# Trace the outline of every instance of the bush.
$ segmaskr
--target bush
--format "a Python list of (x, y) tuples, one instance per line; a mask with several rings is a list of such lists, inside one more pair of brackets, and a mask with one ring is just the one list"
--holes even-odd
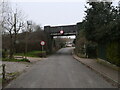
[(8, 53), (7, 49), (3, 49), (5, 50), (2, 50), (2, 58), (7, 58), (8, 57)]
[(97, 56), (97, 45), (95, 43), (89, 42), (88, 43), (86, 47), (86, 54), (87, 54), (89, 58), (96, 58)]
[(44, 51), (40, 51), (42, 52), (37, 53), (37, 56), (42, 57), (46, 57), (46, 52)]
[(120, 52), (120, 47), (119, 49), (120, 43), (118, 42), (110, 42), (112, 43), (108, 43), (107, 46), (106, 52), (106, 56), (109, 62), (110, 62), (118, 66), (120, 66), (120, 54), (119, 56)]
[(22, 59), (16, 61), (28, 62), (31, 62), (27, 59), (24, 58)]
[(77, 53), (76, 54), (77, 56), (81, 58), (86, 58), (86, 55), (85, 54)]
[(85, 54), (86, 51), (85, 50), (84, 44), (85, 46), (87, 41), (85, 35), (83, 28), (82, 30), (80, 30), (76, 38), (75, 43), (75, 51), (77, 55), (78, 53), (81, 54), (80, 56)]

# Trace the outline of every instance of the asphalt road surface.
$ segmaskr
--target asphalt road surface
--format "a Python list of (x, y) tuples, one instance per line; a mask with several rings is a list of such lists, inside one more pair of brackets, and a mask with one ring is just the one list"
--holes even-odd
[(112, 88), (111, 84), (110, 84), (105, 80), (98, 74), (97, 74), (93, 71), (79, 62), (73, 58), (71, 53), (73, 48), (62, 48), (55, 54), (37, 63), (32, 67), (25, 73), (24, 73), (17, 78), (17, 79), (12, 81), (6, 88)]

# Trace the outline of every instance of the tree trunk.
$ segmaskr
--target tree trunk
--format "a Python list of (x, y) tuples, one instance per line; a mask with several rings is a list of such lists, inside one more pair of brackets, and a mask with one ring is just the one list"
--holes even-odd
[(12, 59), (13, 57), (14, 51), (13, 46), (13, 42), (12, 38), (13, 40), (12, 35), (10, 35), (10, 54), (9, 58)]
[(13, 46), (15, 54), (17, 50), (16, 49), (16, 44), (17, 34), (15, 32), (14, 42), (13, 40), (14, 45)]

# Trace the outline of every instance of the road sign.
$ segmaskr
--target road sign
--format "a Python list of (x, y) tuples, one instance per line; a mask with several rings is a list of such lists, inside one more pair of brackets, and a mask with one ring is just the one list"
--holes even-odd
[(45, 45), (45, 41), (41, 41), (40, 43), (43, 47)]
[(60, 34), (63, 34), (65, 32), (62, 30), (60, 30)]

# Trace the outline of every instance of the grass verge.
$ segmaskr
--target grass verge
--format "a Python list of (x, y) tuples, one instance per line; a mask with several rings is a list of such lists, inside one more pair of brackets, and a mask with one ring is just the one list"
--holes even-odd
[(15, 72), (11, 73), (6, 73), (6, 79), (4, 81), (2, 78), (2, 86), (3, 88), (8, 85), (11, 80), (12, 82), (12, 80), (17, 78), (20, 74), (20, 72)]
[(17, 56), (21, 56), (34, 57), (40, 57), (40, 54), (45, 54), (47, 52), (45, 51), (33, 51), (26, 53), (26, 55), (23, 53), (18, 53), (14, 54)]
[(31, 62), (27, 59), (13, 59), (15, 58), (11, 59), (7, 58), (3, 58), (2, 61), (6, 61), (17, 62)]
[(80, 53), (76, 53), (77, 56), (81, 58), (86, 58), (86, 56), (85, 55)]
[(97, 61), (99, 63), (103, 65), (111, 68), (115, 70), (120, 71), (120, 67), (117, 66), (106, 61), (98, 58)]

